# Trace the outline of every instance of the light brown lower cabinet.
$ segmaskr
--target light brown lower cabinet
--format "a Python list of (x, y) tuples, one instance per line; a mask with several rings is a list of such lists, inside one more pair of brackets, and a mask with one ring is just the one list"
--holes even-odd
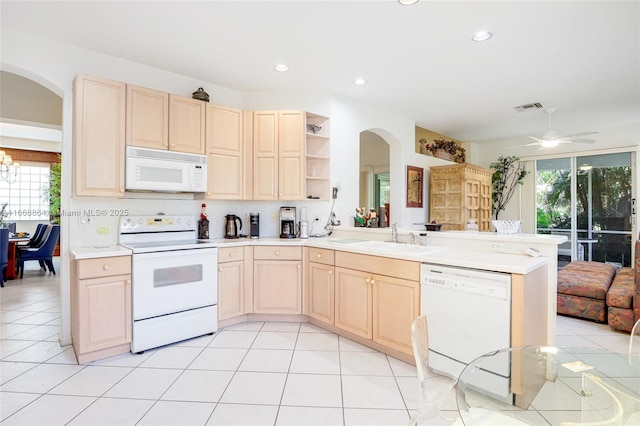
[(72, 341), (78, 361), (81, 364), (123, 353), (129, 352), (132, 335), (131, 280), (131, 256), (126, 256), (76, 260), (72, 271), (71, 308)]
[(218, 320), (224, 320), (240, 316), (245, 314), (245, 276), (244, 247), (219, 248), (218, 255)]
[[(410, 355), (412, 351), (410, 331), (412, 321), (419, 316), (420, 289), (419, 278), (419, 263), (380, 257), (375, 257), (343, 252), (336, 252), (335, 283), (335, 326), (348, 332)], [(395, 277), (380, 274), (379, 272), (394, 273)], [(369, 271), (364, 271), (366, 265)]]
[(260, 314), (302, 314), (302, 247), (266, 246), (255, 246), (254, 250), (253, 275), (254, 296), (253, 313)]
[(306, 296), (306, 315), (329, 325), (334, 325), (335, 321), (335, 288), (334, 253), (332, 250), (321, 249), (312, 247), (306, 248), (308, 261), (307, 265)]

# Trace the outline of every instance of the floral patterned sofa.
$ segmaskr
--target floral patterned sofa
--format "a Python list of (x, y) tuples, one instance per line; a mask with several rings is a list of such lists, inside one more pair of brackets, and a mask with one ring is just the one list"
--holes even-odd
[(559, 271), (557, 277), (557, 312), (563, 314), (601, 322), (605, 322), (607, 318), (606, 296), (614, 278), (616, 271), (614, 266), (605, 263), (586, 261), (573, 261)]
[(557, 307), (557, 313), (603, 322), (608, 321), (610, 328), (630, 332), (634, 324), (640, 317), (640, 251), (640, 239), (636, 244), (634, 268), (621, 268), (617, 273), (614, 266), (605, 263), (584, 261), (573, 261), (558, 272)]
[(606, 301), (608, 308), (608, 321), (610, 328), (630, 332), (634, 324), (640, 317), (640, 286), (637, 284), (640, 283), (640, 240), (636, 242), (636, 247), (634, 263), (634, 268), (621, 268), (616, 275), (607, 294)]

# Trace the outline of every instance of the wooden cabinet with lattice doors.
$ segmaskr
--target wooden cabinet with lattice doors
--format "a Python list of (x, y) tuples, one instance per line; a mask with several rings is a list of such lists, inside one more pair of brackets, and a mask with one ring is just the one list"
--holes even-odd
[(430, 198), (429, 221), (434, 221), (442, 224), (442, 230), (464, 230), (470, 219), (475, 219), (481, 231), (491, 231), (492, 193), (492, 170), (466, 163), (430, 167)]

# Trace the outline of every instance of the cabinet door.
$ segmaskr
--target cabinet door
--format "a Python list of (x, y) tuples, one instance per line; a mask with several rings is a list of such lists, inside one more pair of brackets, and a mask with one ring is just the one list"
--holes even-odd
[(81, 354), (113, 347), (131, 342), (132, 325), (131, 306), (131, 275), (119, 275), (115, 276), (78, 280), (78, 296), (79, 346)]
[(218, 270), (218, 319), (223, 320), (245, 314), (244, 305), (244, 261), (237, 261), (235, 262), (220, 263)]
[(198, 154), (205, 154), (205, 111), (206, 103), (197, 99), (186, 98), (169, 94), (169, 150)]
[(279, 165), (278, 198), (282, 200), (299, 200), (305, 198), (305, 153), (304, 149), (305, 143), (304, 120), (304, 115), (302, 111), (280, 111), (278, 117), (278, 137)]
[(344, 330), (368, 339), (372, 339), (372, 293), (371, 274), (365, 272), (336, 267), (335, 270), (335, 325)]
[(168, 149), (169, 99), (168, 93), (130, 85), (127, 85), (127, 107), (126, 144), (134, 146), (157, 149)]
[(332, 325), (334, 324), (334, 266), (312, 262), (308, 263), (307, 291), (306, 295), (307, 299), (307, 315), (316, 319)]
[(214, 199), (236, 200), (244, 198), (242, 192), (244, 171), (243, 167), (244, 157), (243, 148), (242, 111), (215, 105), (208, 105), (206, 120), (206, 145), (208, 173), (207, 198)]
[(111, 196), (118, 197), (124, 195), (125, 128), (126, 116), (126, 84), (82, 75), (78, 75), (74, 82), (74, 154), (75, 196)]
[(410, 329), (412, 321), (419, 316), (420, 287), (419, 282), (404, 280), (374, 274), (372, 279), (373, 287), (373, 340), (386, 346), (409, 354), (413, 354)]
[(302, 280), (301, 261), (254, 260), (254, 313), (293, 314), (301, 314), (301, 286)]
[(254, 112), (253, 125), (253, 154), (254, 158), (253, 177), (253, 200), (278, 200), (278, 111), (261, 111)]

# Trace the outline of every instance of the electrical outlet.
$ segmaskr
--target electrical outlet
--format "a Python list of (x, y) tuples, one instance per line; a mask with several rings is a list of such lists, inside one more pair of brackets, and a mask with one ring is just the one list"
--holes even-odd
[(84, 215), (79, 217), (80, 223), (80, 225), (85, 226), (87, 226), (91, 224), (91, 217), (89, 216), (84, 216)]
[(274, 222), (275, 224), (276, 220), (276, 214), (274, 213), (272, 214), (271, 215), (271, 222)]
[(503, 243), (493, 242), (489, 242), (488, 245), (489, 249), (500, 250), (504, 250), (504, 245)]

